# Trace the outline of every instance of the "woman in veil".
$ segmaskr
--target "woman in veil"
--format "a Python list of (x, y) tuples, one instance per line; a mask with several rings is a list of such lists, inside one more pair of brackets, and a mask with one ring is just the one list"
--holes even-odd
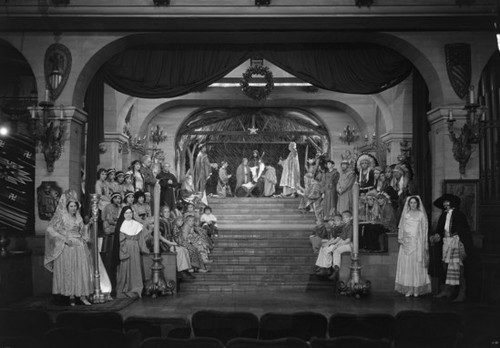
[(69, 297), (71, 306), (74, 306), (76, 298), (79, 298), (82, 303), (86, 305), (91, 305), (87, 298), (92, 292), (92, 281), (91, 277), (92, 271), (90, 253), (87, 244), (89, 240), (88, 228), (84, 224), (83, 220), (79, 212), (80, 206), (74, 190), (69, 190), (64, 192), (59, 201), (56, 211), (47, 228), (45, 236), (45, 248), (44, 265), (49, 271), (53, 272), (53, 282), (52, 293)]
[(421, 200), (419, 196), (411, 196), (406, 199), (399, 224), (398, 241), (400, 245), (395, 283), (395, 290), (400, 293), (408, 297), (423, 295), (431, 292), (431, 285), (428, 273), (428, 262), (429, 258), (428, 243), (428, 219)]

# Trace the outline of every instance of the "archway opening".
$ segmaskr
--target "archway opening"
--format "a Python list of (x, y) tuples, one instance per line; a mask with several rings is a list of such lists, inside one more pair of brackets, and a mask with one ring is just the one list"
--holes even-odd
[[(264, 163), (274, 165), (287, 156), (289, 143), (294, 141), (297, 145), (302, 178), (305, 171), (307, 159), (326, 153), (330, 147), (330, 139), (327, 128), (314, 114), (307, 110), (295, 108), (214, 108), (202, 110), (190, 116), (180, 128), (176, 136), (176, 164), (180, 164), (181, 175), (191, 168), (202, 144), (206, 145), (208, 154), (211, 162), (219, 164), (223, 161), (227, 161), (229, 172), (234, 173), (244, 157), (250, 159), (255, 149)], [(235, 177), (230, 178), (230, 186), (235, 187)], [(276, 176), (280, 177), (282, 169), (278, 166)]]

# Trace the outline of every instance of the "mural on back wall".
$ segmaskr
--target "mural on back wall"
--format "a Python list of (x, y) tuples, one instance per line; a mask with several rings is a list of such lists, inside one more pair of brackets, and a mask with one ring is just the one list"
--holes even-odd
[(32, 197), (34, 188), (33, 180), (35, 175), (35, 164), (34, 143), (32, 138), (19, 134), (15, 134), (8, 137), (0, 138), (0, 187), (3, 187), (0, 191), (0, 225), (4, 226), (12, 230), (23, 232), (29, 231), (33, 231), (33, 216), (34, 206)]

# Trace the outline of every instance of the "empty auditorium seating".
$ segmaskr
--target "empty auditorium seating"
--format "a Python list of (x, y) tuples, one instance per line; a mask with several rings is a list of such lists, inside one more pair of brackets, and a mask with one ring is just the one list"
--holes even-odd
[(226, 344), (226, 348), (309, 348), (309, 344), (305, 341), (301, 339), (294, 337), (290, 337), (286, 338), (282, 338), (269, 340), (265, 340), (248, 338), (236, 338), (232, 339)]
[(392, 342), (394, 338), (396, 325), (395, 324), (396, 319), (390, 314), (379, 313), (357, 314), (338, 313), (331, 316), (329, 320), (328, 332), (330, 337), (355, 336), (373, 339), (384, 339), (389, 342)]
[(151, 337), (161, 337), (184, 338), (189, 338), (191, 335), (191, 327), (188, 318), (164, 318), (142, 317), (128, 317), (124, 322), (124, 330), (127, 331), (135, 329), (140, 331), (143, 338), (144, 339)]
[(40, 310), (24, 310), (4, 309), (0, 309), (0, 336), (30, 336), (28, 337), (38, 338), (42, 336), (54, 326), (53, 322), (48, 313)]
[(456, 346), (463, 327), (462, 319), (460, 314), (452, 312), (433, 312), (429, 313), (420, 311), (410, 310), (400, 311), (396, 316), (396, 330), (395, 345), (397, 348), (438, 347), (443, 348)]
[(327, 324), (328, 324), (327, 318), (321, 314), (312, 312), (297, 312), (295, 313), (267, 313), (260, 317), (260, 323), (259, 338), (265, 340), (289, 337), (295, 337), (303, 340), (308, 341), (313, 337), (317, 337), (322, 338), (326, 337)]
[(311, 348), (391, 348), (391, 343), (386, 340), (382, 339), (371, 339), (362, 337), (348, 336), (341, 337), (336, 337), (327, 339), (313, 338), (311, 341)]
[(230, 339), (238, 337), (258, 338), (259, 320), (257, 316), (248, 312), (225, 312), (209, 310), (203, 310), (194, 313), (191, 320), (193, 332), (196, 337), (211, 337), (219, 339), (225, 345)]
[(123, 330), (123, 320), (120, 314), (115, 312), (61, 312), (56, 318), (56, 327), (68, 327), (80, 330), (100, 329), (103, 328), (115, 330), (122, 332)]
[(187, 339), (165, 338), (149, 338), (143, 341), (140, 348), (224, 348), (224, 345), (220, 341), (215, 338), (209, 337), (195, 337)]
[(99, 329), (81, 330), (69, 327), (59, 327), (51, 330), (45, 334), (42, 340), (42, 346), (45, 348), (65, 348), (69, 347), (74, 348), (138, 348), (142, 341), (142, 337), (137, 331), (126, 333), (116, 330), (103, 328)]

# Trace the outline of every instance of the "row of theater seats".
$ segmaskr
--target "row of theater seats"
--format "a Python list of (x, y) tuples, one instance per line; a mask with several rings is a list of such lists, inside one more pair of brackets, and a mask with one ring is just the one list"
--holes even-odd
[(145, 348), (192, 347), (227, 347), (232, 348), (255, 347), (438, 347), (456, 347), (463, 327), (461, 315), (451, 312), (441, 312), (401, 311), (395, 316), (387, 314), (355, 314), (338, 313), (327, 317), (321, 314), (312, 312), (284, 313), (266, 313), (260, 317), (248, 312), (227, 312), (206, 310), (198, 311), (192, 315), (191, 322), (186, 318), (177, 318), (129, 317), (123, 320), (120, 314), (113, 312), (63, 312), (57, 315), (55, 323), (46, 312), (34, 310), (17, 310), (5, 309), (0, 311), (0, 347), (41, 347), (108, 348), (121, 347), (128, 348), (141, 347)]

